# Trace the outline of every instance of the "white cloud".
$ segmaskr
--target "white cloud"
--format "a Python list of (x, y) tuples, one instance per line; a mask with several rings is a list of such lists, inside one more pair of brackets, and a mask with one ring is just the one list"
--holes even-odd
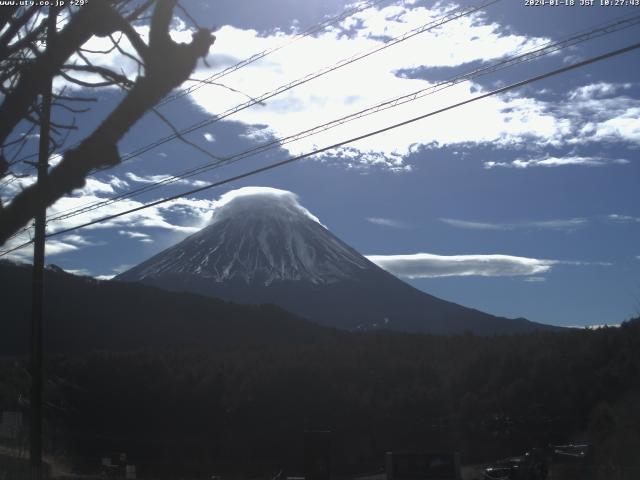
[(590, 99), (607, 97), (617, 93), (621, 90), (627, 90), (634, 86), (630, 83), (618, 84), (603, 82), (599, 82), (597, 83), (591, 84), (575, 88), (575, 89), (568, 93), (568, 98), (572, 100), (590, 100)]
[(120, 264), (110, 270), (116, 274), (117, 274), (121, 273), (129, 269), (135, 265), (129, 264)]
[(588, 225), (589, 220), (585, 218), (557, 219), (534, 221), (529, 221), (493, 223), (470, 221), (447, 218), (440, 218), (441, 221), (451, 226), (459, 228), (481, 230), (505, 230), (528, 229), (541, 229), (564, 230), (571, 230)]
[[(473, 14), (422, 34), (267, 100), (264, 107), (247, 109), (234, 115), (234, 119), (249, 125), (266, 125), (262, 133), (283, 136), (359, 110), (398, 95), (426, 88), (431, 84), (423, 80), (407, 78), (401, 71), (437, 67), (451, 67), (500, 58), (512, 51), (537, 45), (546, 40), (512, 34), (502, 25), (488, 21), (483, 14)], [(254, 97), (344, 59), (383, 46), (383, 37), (402, 34), (442, 15), (445, 10), (406, 4), (381, 8), (370, 8), (339, 26), (292, 44), (224, 78), (225, 83)], [(353, 145), (359, 155), (355, 159), (349, 158), (344, 148), (338, 151), (348, 164), (366, 162), (398, 170), (413, 144), (441, 144), (474, 141), (492, 141), (505, 135), (523, 135), (531, 131), (534, 123), (550, 135), (557, 126), (550, 119), (540, 118), (528, 99), (505, 99), (497, 97), (465, 109), (463, 114), (438, 116), (438, 121), (425, 122), (385, 134), (383, 138), (370, 138)], [(390, 124), (469, 97), (477, 85), (462, 84), (432, 96), (338, 128), (285, 147), (293, 154), (299, 153)], [(285, 42), (289, 37), (281, 32), (266, 34), (224, 25), (217, 33), (218, 41), (212, 50), (211, 63), (222, 56), (229, 63)], [(194, 91), (190, 97), (208, 113), (221, 113), (243, 101), (241, 96), (208, 86)], [(197, 75), (204, 78), (214, 71), (202, 68)], [(513, 109), (506, 121), (502, 109)], [(474, 118), (486, 118), (479, 126)]]
[(386, 218), (376, 217), (367, 217), (366, 220), (371, 223), (377, 225), (394, 228), (406, 228), (406, 225), (402, 222), (395, 220)]
[(213, 134), (206, 132), (208, 133), (204, 133), (203, 136), (207, 142), (211, 142), (211, 143), (215, 142), (215, 137)]
[[(246, 187), (224, 193), (218, 200), (182, 198), (89, 226), (78, 232), (115, 228), (120, 235), (146, 243), (154, 242), (151, 232), (141, 230), (152, 228), (164, 230), (183, 235), (195, 233), (212, 221), (214, 214), (217, 221), (228, 215), (237, 215), (243, 208), (253, 208), (257, 202), (278, 202), (283, 208), (302, 213), (312, 220), (321, 224), (319, 220), (298, 202), (297, 196), (293, 192), (266, 187)], [(51, 221), (48, 227), (48, 232), (53, 233), (111, 215), (142, 206), (142, 203), (131, 199), (126, 199), (105, 206), (99, 209), (85, 212), (77, 216), (59, 221)], [(62, 238), (54, 237), (47, 239), (47, 255), (55, 255), (72, 251), (85, 247), (103, 245), (87, 240), (82, 234), (65, 234)], [(52, 218), (60, 213), (106, 199), (95, 195), (74, 196), (62, 198), (48, 209), (47, 217)], [(31, 249), (26, 247), (6, 256), (6, 258), (28, 262), (31, 258)], [(1, 250), (9, 249), (30, 240), (29, 232), (25, 232), (4, 245)], [(179, 224), (167, 219), (169, 215), (178, 216), (182, 219)], [(102, 187), (98, 186), (94, 191), (101, 191)]]
[(47, 242), (45, 251), (47, 256), (53, 256), (71, 251), (76, 250), (83, 245), (78, 245), (59, 240), (52, 240), (54, 241)]
[[(116, 193), (116, 189), (121, 189), (128, 188), (129, 184), (124, 180), (114, 175), (110, 175), (104, 179), (90, 177), (86, 178), (85, 186), (79, 189), (74, 190), (72, 195), (85, 197), (98, 196), (105, 194), (110, 195)], [(2, 189), (2, 194), (3, 202), (7, 203), (17, 194), (22, 190), (36, 182), (36, 175), (28, 175), (28, 176), (16, 179), (12, 182)]]
[[(121, 233), (144, 243), (153, 243), (152, 234), (139, 230), (150, 228), (163, 230), (183, 235), (194, 233), (202, 228), (210, 221), (213, 209), (217, 202), (211, 200), (190, 198), (186, 197), (174, 200), (86, 227), (76, 233), (47, 239), (46, 255), (53, 256), (91, 246), (100, 246), (104, 243), (90, 241), (84, 236), (83, 232), (99, 229), (117, 228)], [(47, 209), (48, 224), (47, 233), (53, 233), (80, 225), (112, 215), (143, 206), (143, 203), (130, 198), (108, 204), (97, 209), (84, 212), (76, 216), (56, 221), (52, 219), (61, 214), (109, 199), (109, 195), (119, 186), (128, 185), (125, 181), (117, 177), (111, 176), (104, 181), (92, 177), (84, 188), (75, 190), (70, 196), (63, 197)], [(20, 190), (34, 181), (33, 176), (16, 180), (1, 192), (9, 200)], [(0, 247), (0, 251), (5, 251), (31, 240), (32, 228), (12, 239)], [(32, 247), (28, 246), (9, 254), (5, 258), (21, 261), (30, 261), (32, 256)], [(144, 180), (148, 183), (153, 179), (146, 177), (138, 177), (134, 173), (132, 181)]]
[(297, 195), (289, 191), (269, 187), (249, 186), (227, 192), (220, 196), (219, 200), (213, 203), (211, 222), (218, 222), (230, 217), (242, 216), (244, 210), (253, 210), (258, 206), (262, 205), (277, 206), (283, 211), (288, 211), (294, 214), (302, 213), (305, 216), (321, 225), (320, 220), (299, 203)]
[[(636, 107), (627, 109), (619, 115), (605, 120), (596, 125), (593, 134), (592, 141), (612, 141), (627, 140), (636, 144), (640, 143), (640, 127), (638, 119), (640, 118), (640, 108)], [(636, 100), (635, 105), (639, 104)]]
[(610, 214), (606, 217), (608, 221), (618, 223), (629, 224), (640, 223), (640, 217), (636, 217), (628, 215), (618, 214)]
[[(83, 56), (89, 60), (92, 65), (107, 68), (134, 80), (139, 73), (138, 64), (134, 59), (141, 59), (125, 34), (117, 39), (119, 48), (115, 49), (113, 43), (108, 36), (93, 36), (81, 46), (85, 49)], [(190, 43), (194, 32), (180, 18), (174, 17), (169, 33), (173, 40), (180, 43)], [(71, 70), (72, 77), (88, 82), (101, 82), (105, 80), (99, 74)], [(80, 89), (81, 87), (60, 77), (54, 77), (54, 88), (59, 89), (64, 87), (74, 89)], [(144, 42), (148, 43), (150, 29), (149, 25), (134, 25), (134, 29)], [(74, 53), (66, 64), (73, 65), (85, 65), (84, 59)], [(105, 87), (113, 89), (118, 87)], [(129, 56), (122, 54), (126, 52)]]
[(144, 238), (148, 237), (148, 235), (144, 233), (140, 232), (121, 230), (118, 233), (122, 235), (126, 236), (130, 238)]
[[(214, 201), (186, 197), (178, 199), (110, 220), (87, 227), (87, 229), (99, 229), (117, 227), (131, 229), (146, 227), (151, 228), (156, 228), (185, 233), (193, 233), (201, 228), (210, 218)], [(111, 176), (106, 182), (91, 177), (84, 188), (75, 190), (71, 196), (63, 197), (47, 209), (47, 217), (50, 219), (62, 213), (81, 208), (94, 203), (108, 200), (114, 186), (126, 184), (124, 180)], [(97, 209), (85, 212), (73, 217), (59, 221), (50, 220), (47, 232), (51, 233), (69, 228), (128, 210), (143, 206), (142, 202), (127, 198), (110, 204)], [(33, 182), (36, 177), (28, 177), (14, 182), (2, 192), (9, 200), (23, 188)], [(167, 177), (165, 175), (139, 176), (130, 172), (126, 176), (132, 181), (143, 183), (151, 183)], [(180, 213), (187, 219), (180, 225), (170, 222), (165, 217), (172, 213)], [(207, 182), (185, 182), (192, 186), (198, 186)]]
[(77, 190), (75, 194), (84, 195), (107, 194), (111, 194), (115, 193), (113, 186), (109, 183), (103, 182), (94, 178), (89, 177), (86, 180), (85, 186)]
[(524, 278), (525, 283), (526, 282), (533, 283), (541, 283), (546, 281), (546, 278), (544, 277), (533, 276)]
[(561, 139), (562, 143), (569, 145), (590, 144), (597, 142), (621, 142), (636, 145), (640, 144), (640, 127), (637, 120), (640, 115), (640, 99), (624, 95), (605, 97), (597, 95), (593, 98), (584, 98), (581, 94), (578, 99), (572, 98), (573, 94), (570, 92), (566, 101), (554, 105), (550, 102), (546, 107), (551, 114), (568, 122), (565, 135)]
[(608, 267), (613, 265), (613, 262), (601, 261), (574, 261), (565, 260), (556, 262), (559, 264), (577, 266), (593, 266)]
[(507, 230), (511, 228), (505, 224), (495, 223), (491, 223), (472, 221), (454, 219), (446, 218), (440, 218), (440, 221), (454, 227), (461, 228), (479, 230)]
[(132, 239), (136, 239), (143, 243), (152, 243), (153, 239), (147, 234), (142, 232), (136, 231), (124, 230), (120, 230), (118, 233), (121, 235), (125, 236)]
[(570, 219), (557, 219), (537, 221), (530, 221), (511, 224), (513, 228), (522, 228), (545, 229), (559, 229), (557, 230), (571, 229), (569, 230), (585, 226), (590, 222), (585, 218), (572, 218)]
[[(637, 121), (640, 110), (640, 100), (622, 95), (631, 84), (609, 84), (600, 82), (577, 87), (561, 99), (543, 100), (521, 92), (494, 96), (407, 126), (319, 155), (318, 158), (339, 157), (347, 167), (380, 166), (396, 171), (408, 169), (405, 158), (420, 146), (429, 146), (489, 144), (497, 148), (519, 147), (525, 150), (547, 146), (557, 147), (578, 145), (601, 141), (640, 144), (640, 127)], [(461, 66), (476, 61), (486, 62), (541, 45), (547, 39), (510, 35), (508, 27), (489, 21), (484, 15), (476, 14), (453, 22), (383, 51), (267, 100), (264, 108), (250, 108), (234, 114), (233, 118), (247, 125), (263, 125), (251, 135), (281, 137), (371, 106), (399, 95), (426, 89), (435, 83), (406, 76), (406, 70)], [(297, 42), (227, 77), (233, 86), (255, 97), (340, 60), (382, 45), (382, 37), (400, 34), (442, 14), (442, 10), (406, 5), (372, 8), (317, 36)], [(430, 112), (486, 92), (480, 85), (468, 81), (386, 111), (382, 114), (369, 116), (285, 146), (292, 154), (299, 154)], [(281, 32), (271, 35), (225, 26), (218, 32), (219, 44), (212, 50), (228, 59), (239, 59), (281, 43), (288, 37)], [(195, 103), (209, 113), (221, 113), (243, 101), (234, 95), (211, 95), (211, 87), (197, 89), (191, 96)], [(604, 159), (573, 156), (569, 159), (541, 159), (523, 166), (553, 166), (565, 164), (595, 165), (610, 162)], [(213, 72), (202, 69), (199, 73), (203, 77)], [(613, 158), (614, 163), (627, 161)]]
[(423, 253), (405, 255), (375, 255), (366, 257), (377, 265), (395, 275), (408, 278), (427, 278), (457, 276), (483, 276), (487, 277), (537, 275), (549, 272), (558, 261), (496, 254), (488, 255), (452, 255), (448, 256)]
[[(210, 216), (212, 202), (207, 200), (199, 200), (187, 198), (182, 198), (148, 208), (86, 227), (86, 229), (127, 228), (157, 228), (176, 232), (193, 233), (199, 230)], [(63, 221), (51, 222), (50, 228), (53, 232), (102, 218), (114, 214), (142, 206), (143, 203), (129, 199), (116, 202), (95, 210), (89, 211)], [(80, 207), (92, 202), (100, 201), (105, 199), (98, 197), (68, 197), (62, 199), (49, 209), (49, 216), (53, 216), (59, 212)], [(165, 217), (171, 213), (181, 213), (186, 214), (188, 218), (186, 222), (179, 225), (171, 222)]]
[(112, 279), (115, 275), (116, 274), (112, 274), (110, 275), (97, 275), (93, 277), (97, 279), (98, 280), (107, 281)]
[(74, 275), (83, 276), (91, 276), (91, 273), (87, 270), (83, 268), (77, 269), (64, 268), (64, 271), (70, 273)]
[[(490, 144), (495, 147), (567, 146), (602, 141), (640, 143), (640, 100), (624, 96), (631, 85), (599, 82), (576, 87), (561, 100), (546, 101), (521, 93), (494, 96), (452, 111), (319, 155), (320, 159), (339, 157), (348, 168), (378, 166), (394, 171), (410, 170), (405, 158), (421, 146)], [(389, 99), (433, 86), (428, 69), (436, 67), (456, 67), (501, 59), (512, 53), (526, 51), (544, 44), (548, 39), (514, 34), (509, 26), (492, 21), (484, 13), (478, 12), (426, 32), (267, 100), (264, 106), (249, 108), (235, 114), (230, 119), (244, 124), (248, 130), (247, 137), (255, 141), (288, 135), (360, 110)], [(247, 100), (245, 94), (256, 97), (352, 56), (381, 47), (390, 36), (400, 35), (436, 19), (447, 11), (441, 2), (429, 9), (414, 2), (406, 2), (402, 5), (369, 8), (318, 34), (301, 39), (225, 77), (224, 83), (238, 93), (211, 84), (193, 91), (189, 97), (208, 114), (219, 114)], [(480, 85), (466, 82), (420, 99), (284, 146), (292, 155), (304, 153), (459, 102), (485, 92)], [(295, 34), (295, 28), (289, 35), (281, 30), (262, 32), (225, 25), (216, 32), (218, 40), (211, 48), (208, 61), (212, 69), (202, 62), (193, 77), (204, 78), (256, 53), (288, 42)], [(123, 71), (133, 79), (137, 74), (137, 64), (115, 50), (110, 54), (86, 54), (96, 64)], [(189, 42), (192, 32), (182, 21), (172, 24), (171, 37), (183, 42)], [(112, 47), (109, 39), (95, 37), (86, 44), (88, 49), (103, 50)], [(424, 69), (427, 80), (411, 78), (405, 72)], [(125, 37), (120, 46), (135, 56), (135, 52)], [(148, 38), (148, 26), (135, 28), (144, 39)], [(207, 141), (216, 141), (210, 132), (202, 134)], [(92, 74), (77, 74), (87, 81)]]
[(72, 243), (78, 247), (91, 246), (99, 245), (100, 244), (89, 240), (81, 235), (77, 234), (67, 234), (61, 238), (61, 241), (69, 243)]
[(619, 165), (630, 164), (629, 160), (623, 159), (616, 159), (601, 157), (587, 157), (577, 156), (555, 157), (550, 156), (543, 158), (519, 159), (509, 162), (498, 162), (490, 161), (484, 162), (485, 168), (490, 169), (498, 167), (508, 167), (522, 169), (534, 167), (549, 167), (572, 166), (577, 166), (598, 167), (610, 165)]
[(621, 324), (595, 324), (591, 325), (581, 325), (569, 326), (568, 328), (584, 329), (589, 330), (596, 330), (606, 328), (619, 328)]
[(108, 181), (111, 186), (116, 189), (120, 189), (129, 188), (129, 184), (124, 180), (114, 175), (110, 175)]
[(529, 276), (529, 281), (536, 282), (544, 281), (542, 274), (549, 273), (553, 267), (558, 265), (579, 266), (612, 266), (610, 262), (594, 262), (540, 259), (499, 254), (447, 255), (440, 255), (425, 253), (403, 255), (371, 255), (366, 257), (371, 261), (386, 270), (395, 275), (412, 279), (419, 278), (432, 278), (458, 276), (506, 277), (517, 276)]
[[(91, 242), (81, 235), (75, 234), (66, 235), (61, 238), (55, 238), (47, 239), (45, 247), (45, 253), (47, 257), (54, 257), (54, 256), (78, 250), (84, 247), (90, 246), (101, 245), (98, 243)], [(33, 257), (33, 246), (30, 245), (1, 257), (12, 260), (26, 262), (31, 262)], [(30, 232), (26, 232), (7, 241), (0, 249), (2, 251), (8, 250), (31, 240)]]
[(126, 172), (125, 175), (128, 179), (134, 182), (141, 183), (155, 183), (165, 181), (172, 176), (166, 174), (150, 175), (142, 176), (137, 174), (133, 172)]
[(9, 203), (9, 202), (15, 195), (28, 186), (35, 183), (36, 178), (34, 174), (29, 176), (20, 178), (13, 178), (10, 182), (5, 184), (0, 191), (0, 195), (2, 199), (3, 204)]
[(464, 220), (448, 218), (440, 218), (439, 220), (444, 223), (453, 227), (474, 230), (487, 230), (506, 231), (523, 229), (556, 230), (571, 231), (597, 223), (603, 224), (636, 224), (640, 223), (640, 217), (622, 214), (610, 214), (605, 216), (583, 217), (578, 217), (566, 219), (533, 220), (510, 222), (485, 222)]
[(176, 178), (166, 174), (148, 175), (139, 175), (132, 172), (128, 172), (124, 174), (128, 179), (134, 182), (148, 184), (165, 182), (165, 184), (186, 185), (197, 187), (206, 186), (208, 182), (197, 180), (191, 180)]

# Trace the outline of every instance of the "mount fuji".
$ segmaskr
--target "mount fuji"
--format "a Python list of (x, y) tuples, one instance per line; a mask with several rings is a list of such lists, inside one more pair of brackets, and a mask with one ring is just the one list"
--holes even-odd
[(239, 303), (261, 304), (273, 303), (318, 324), (350, 330), (367, 330), (381, 328), (412, 332), (446, 334), (469, 332), (484, 335), (519, 333), (555, 328), (521, 319), (509, 319), (488, 314), (437, 298), (414, 288), (377, 266), (334, 235), (311, 213), (298, 203), (297, 197), (291, 192), (263, 187), (247, 187), (224, 194), (214, 209), (210, 224), (191, 236), (114, 278), (119, 281), (141, 282), (174, 291), (197, 293)]

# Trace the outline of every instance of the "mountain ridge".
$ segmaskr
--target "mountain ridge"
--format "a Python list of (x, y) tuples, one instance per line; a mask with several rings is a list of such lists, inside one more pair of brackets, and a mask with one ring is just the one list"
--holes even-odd
[(115, 277), (116, 281), (142, 282), (170, 290), (196, 293), (248, 304), (272, 303), (318, 324), (350, 330), (385, 328), (420, 333), (453, 334), (467, 331), (478, 334), (510, 334), (557, 328), (520, 319), (498, 317), (434, 297), (411, 286), (377, 266), (333, 234), (312, 214), (298, 203), (296, 196), (290, 192), (262, 187), (247, 187), (225, 194), (213, 213), (211, 225)]
[[(58, 267), (52, 266), (45, 269), (45, 323), (44, 327), (45, 349), (48, 353), (75, 353), (95, 350), (122, 351), (177, 345), (194, 345), (211, 346), (230, 345), (277, 344), (282, 341), (304, 342), (333, 337), (340, 332), (313, 324), (274, 305), (242, 305), (192, 293), (166, 291), (153, 286), (135, 283), (112, 282), (68, 273)], [(22, 355), (28, 353), (31, 309), (31, 265), (0, 261), (0, 283), (3, 293), (3, 319), (0, 340), (0, 355)]]

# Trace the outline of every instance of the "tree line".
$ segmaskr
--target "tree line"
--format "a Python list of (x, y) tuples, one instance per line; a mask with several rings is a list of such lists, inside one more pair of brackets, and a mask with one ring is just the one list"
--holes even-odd
[[(335, 465), (344, 472), (380, 468), (385, 450), (459, 450), (465, 463), (486, 461), (552, 443), (586, 440), (595, 444), (597, 462), (639, 466), (635, 453), (640, 442), (640, 413), (636, 407), (640, 394), (640, 318), (616, 328), (546, 332), (514, 336), (483, 337), (464, 335), (443, 337), (392, 332), (344, 333), (302, 339), (226, 344), (161, 347), (125, 352), (101, 351), (73, 355), (59, 354), (47, 359), (47, 412), (50, 449), (91, 467), (91, 460), (104, 452), (125, 451), (152, 474), (190, 473), (194, 475), (241, 468), (270, 471), (284, 465), (294, 470), (303, 456), (302, 435), (305, 430), (331, 430)], [(28, 394), (25, 360), (5, 357), (0, 363), (0, 409), (20, 409), (19, 399)]]

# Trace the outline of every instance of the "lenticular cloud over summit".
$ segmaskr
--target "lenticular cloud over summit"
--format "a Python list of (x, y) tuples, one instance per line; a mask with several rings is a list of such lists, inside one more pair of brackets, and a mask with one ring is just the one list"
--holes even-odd
[(225, 219), (256, 212), (263, 212), (267, 208), (271, 213), (288, 214), (295, 216), (301, 214), (323, 226), (320, 220), (299, 203), (298, 197), (295, 193), (285, 190), (278, 189), (270, 187), (248, 186), (224, 193), (215, 204), (212, 214), (211, 224), (214, 224)]
[(270, 285), (275, 282), (302, 281), (318, 284), (329, 283), (356, 276), (361, 270), (373, 267), (364, 257), (330, 233), (318, 219), (299, 203), (297, 196), (292, 192), (266, 187), (245, 187), (225, 193), (213, 205), (210, 225), (116, 278), (127, 280), (137, 280), (173, 276), (205, 278), (220, 283), (229, 282), (239, 282), (249, 285)]

